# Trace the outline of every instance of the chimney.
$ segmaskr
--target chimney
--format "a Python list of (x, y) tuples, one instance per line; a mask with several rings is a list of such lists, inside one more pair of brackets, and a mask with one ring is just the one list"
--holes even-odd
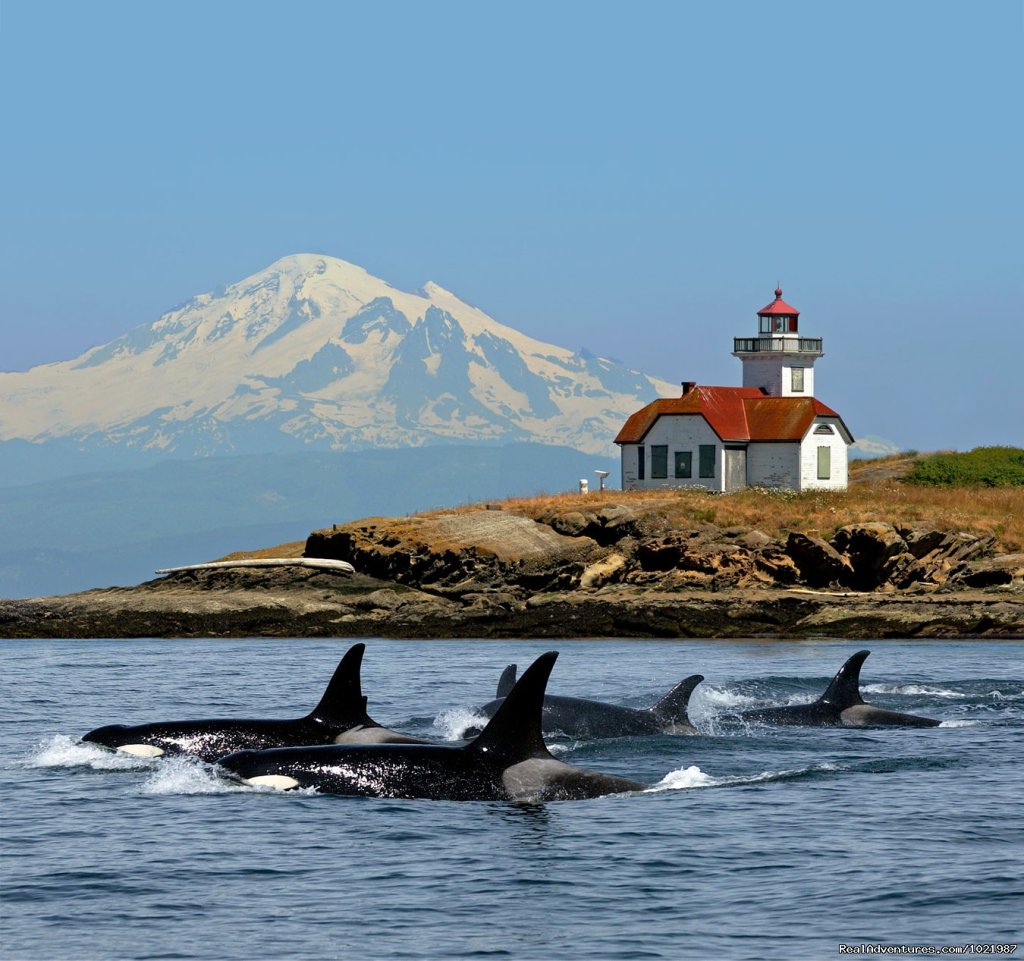
[(682, 396), (684, 396), (695, 389), (697, 385), (696, 382), (684, 381), (682, 384)]

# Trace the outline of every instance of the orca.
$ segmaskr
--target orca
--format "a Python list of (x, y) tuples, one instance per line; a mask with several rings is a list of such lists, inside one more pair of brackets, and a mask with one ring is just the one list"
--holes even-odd
[(550, 652), (541, 655), (525, 672), (478, 737), (465, 746), (414, 744), (337, 745), (279, 748), (260, 751), (242, 751), (223, 758), (218, 763), (234, 779), (252, 785), (279, 789), (310, 788), (323, 793), (356, 796), (445, 800), (499, 800), (527, 802), (589, 798), (644, 789), (644, 784), (576, 767), (553, 758), (544, 744), (541, 726), (541, 712), (546, 685), (558, 653)]
[[(697, 734), (687, 714), (689, 699), (696, 686), (704, 680), (703, 675), (695, 674), (684, 679), (649, 709), (637, 709), (581, 698), (553, 695), (546, 695), (543, 703), (542, 730), (546, 736), (560, 734), (580, 740), (663, 734)], [(480, 712), (489, 718), (493, 716), (516, 681), (517, 665), (511, 664), (504, 671), (499, 679), (495, 699), (482, 707)], [(479, 730), (470, 728), (463, 736), (471, 736)]]
[(339, 663), (319, 703), (307, 716), (292, 720), (213, 719), (157, 722), (133, 726), (118, 724), (96, 728), (83, 736), (82, 741), (131, 755), (150, 758), (173, 754), (191, 755), (208, 762), (242, 749), (261, 749), (301, 744), (354, 743), (427, 743), (385, 728), (369, 717), (366, 711), (367, 700), (361, 693), (360, 668), (366, 645), (359, 643), (349, 649)]
[(813, 702), (806, 704), (772, 707), (742, 712), (734, 716), (749, 722), (761, 722), (779, 725), (868, 727), (875, 726), (898, 726), (931, 727), (941, 724), (937, 720), (884, 709), (864, 702), (859, 689), (861, 667), (871, 651), (863, 650), (852, 655), (840, 669), (820, 698)]

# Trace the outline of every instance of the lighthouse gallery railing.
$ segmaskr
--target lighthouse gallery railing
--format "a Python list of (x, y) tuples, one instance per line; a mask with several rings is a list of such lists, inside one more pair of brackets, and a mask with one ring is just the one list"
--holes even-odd
[(822, 338), (789, 338), (764, 336), (766, 337), (744, 338), (740, 337), (734, 338), (734, 353), (759, 352), (789, 352), (822, 353)]

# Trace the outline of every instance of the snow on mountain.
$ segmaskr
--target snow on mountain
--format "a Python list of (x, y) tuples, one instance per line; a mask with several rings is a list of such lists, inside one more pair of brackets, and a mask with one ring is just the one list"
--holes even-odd
[(355, 265), (331, 257), (303, 254), (287, 257), (231, 286), (195, 297), (155, 320), (69, 361), (38, 366), (26, 372), (0, 373), (0, 441), (21, 439), (39, 443), (62, 438), (84, 446), (111, 445), (187, 456), (290, 448), (345, 449), (419, 446), (432, 443), (538, 441), (606, 455), (624, 418), (654, 397), (675, 395), (677, 388), (612, 361), (538, 341), (502, 324), (432, 282), (415, 294), (399, 290)]

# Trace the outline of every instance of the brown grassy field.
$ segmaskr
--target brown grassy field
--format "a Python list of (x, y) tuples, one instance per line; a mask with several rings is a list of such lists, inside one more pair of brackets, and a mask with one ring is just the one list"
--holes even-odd
[[(913, 486), (900, 480), (914, 462), (914, 455), (899, 455), (888, 458), (851, 462), (849, 490), (842, 492), (794, 492), (753, 489), (728, 495), (668, 488), (645, 492), (609, 490), (582, 496), (574, 492), (511, 499), (500, 502), (503, 509), (537, 519), (572, 510), (598, 510), (607, 505), (628, 505), (638, 512), (652, 531), (682, 529), (707, 522), (722, 527), (756, 528), (776, 537), (792, 530), (819, 534), (827, 539), (841, 526), (870, 521), (996, 536), (1000, 550), (1008, 552), (1024, 551), (1024, 488), (942, 488)], [(301, 556), (303, 541), (255, 552), (238, 552), (227, 557)], [(465, 504), (458, 507), (424, 511), (422, 515), (479, 510), (482, 504)], [(401, 518), (394, 518), (394, 527), (403, 528)]]

